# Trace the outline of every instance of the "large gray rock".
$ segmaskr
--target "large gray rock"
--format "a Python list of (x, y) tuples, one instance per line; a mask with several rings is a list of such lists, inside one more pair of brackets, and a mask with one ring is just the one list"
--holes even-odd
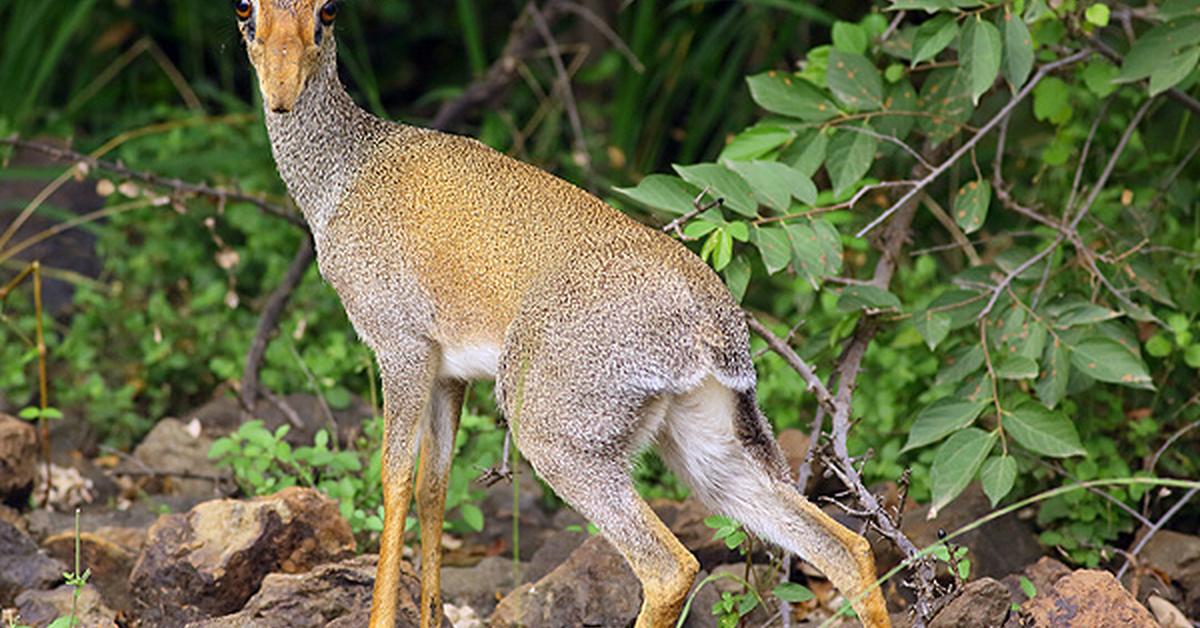
[[(377, 559), (377, 555), (363, 555), (334, 563), (323, 565), (307, 573), (297, 574), (271, 574), (264, 579), (259, 590), (238, 613), (187, 624), (187, 628), (324, 628), (328, 626), (342, 626), (346, 628), (367, 626)], [(400, 604), (396, 627), (418, 626), (420, 585), (411, 567), (405, 561), (401, 573)]]
[(167, 515), (159, 519), (150, 530), (143, 550), (132, 570), (130, 581), (136, 614), (148, 625), (177, 625), (238, 611), (257, 590), (264, 577), (272, 572), (299, 573), (351, 555), (355, 545), (348, 523), (341, 517), (336, 503), (311, 489), (290, 488), (273, 495), (246, 501), (217, 500), (201, 503), (186, 514)]
[(36, 431), (29, 423), (0, 412), (0, 504), (6, 504), (19, 508), (25, 506), (33, 486), (36, 471), (35, 467), (38, 449)]
[(11, 606), (18, 595), (23, 591), (47, 589), (60, 584), (63, 580), (62, 574), (67, 569), (64, 564), (50, 557), (33, 542), (30, 538), (13, 526), (4, 522), (0, 522), (0, 607)]
[[(172, 418), (167, 418), (158, 422), (133, 452), (133, 456), (143, 466), (126, 464), (125, 469), (137, 470), (143, 467), (162, 472), (187, 472), (218, 477), (227, 476), (206, 456), (214, 440), (199, 432), (199, 422), (193, 432), (184, 423)], [(140, 485), (148, 493), (165, 493), (210, 498), (223, 496), (220, 481), (185, 478), (165, 474), (158, 477), (141, 478)], [(120, 474), (123, 469), (119, 469), (115, 472)]]
[(500, 601), (490, 620), (490, 625), (497, 628), (513, 626), (630, 626), (641, 605), (640, 583), (622, 556), (602, 537), (592, 537), (582, 544), (564, 563), (537, 582), (523, 584)]
[[(525, 583), (503, 598), (489, 619), (489, 625), (495, 628), (514, 626), (628, 626), (633, 624), (642, 603), (641, 585), (623, 557), (603, 537), (595, 536), (589, 538), (572, 553), (566, 561), (535, 583)], [(715, 624), (709, 610), (720, 596), (710, 585), (699, 592), (684, 626), (691, 628), (707, 628)], [(697, 584), (705, 577), (702, 572), (697, 579)]]
[(517, 577), (526, 582), (536, 581), (540, 576), (535, 578), (527, 565), (523, 564), (519, 570), (515, 570), (511, 559), (499, 556), (486, 557), (473, 567), (443, 567), (441, 577), (443, 598), (446, 603), (473, 608), (480, 617), (487, 617), (496, 606), (499, 599), (513, 590), (519, 583)]

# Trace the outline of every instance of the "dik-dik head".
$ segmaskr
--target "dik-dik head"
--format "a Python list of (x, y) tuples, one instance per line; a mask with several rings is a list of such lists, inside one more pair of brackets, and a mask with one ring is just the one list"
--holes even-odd
[(316, 70), (323, 50), (332, 50), (331, 30), (337, 13), (337, 0), (234, 0), (234, 8), (250, 59), (257, 72), (263, 97), (270, 111), (285, 113), (292, 109), (310, 78)]

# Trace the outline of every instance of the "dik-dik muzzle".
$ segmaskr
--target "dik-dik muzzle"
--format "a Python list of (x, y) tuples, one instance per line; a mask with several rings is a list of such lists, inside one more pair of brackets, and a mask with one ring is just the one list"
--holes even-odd
[(251, 61), (256, 70), (262, 95), (269, 110), (279, 114), (291, 111), (318, 64), (322, 45), (337, 13), (336, 1), (304, 0), (235, 0), (234, 7)]

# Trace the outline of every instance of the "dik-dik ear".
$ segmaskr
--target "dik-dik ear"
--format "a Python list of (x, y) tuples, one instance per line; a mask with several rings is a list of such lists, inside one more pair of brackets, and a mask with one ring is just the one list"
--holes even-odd
[(262, 95), (269, 109), (280, 114), (291, 111), (318, 64), (322, 45), (331, 45), (330, 31), (337, 14), (337, 0), (234, 0), (234, 11), (247, 46), (250, 59), (256, 70)]

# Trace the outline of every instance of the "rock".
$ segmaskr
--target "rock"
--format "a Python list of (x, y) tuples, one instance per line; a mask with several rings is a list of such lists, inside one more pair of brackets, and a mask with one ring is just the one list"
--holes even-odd
[(49, 591), (26, 591), (16, 598), (16, 606), (23, 622), (37, 628), (43, 628), (59, 617), (67, 616), (71, 613), (74, 603), (78, 622), (73, 624), (76, 628), (115, 628), (117, 613), (105, 605), (98, 590), (89, 584), (83, 587), (77, 602), (74, 600), (75, 588), (66, 584)]
[(11, 606), (14, 600), (22, 591), (47, 589), (60, 584), (63, 580), (62, 573), (68, 569), (64, 564), (50, 557), (27, 536), (12, 525), (0, 521), (0, 607)]
[[(227, 472), (222, 473), (207, 455), (213, 441), (199, 431), (200, 424), (196, 421), (194, 429), (173, 418), (160, 420), (133, 452), (133, 456), (147, 468), (157, 471), (178, 472), (189, 472), (217, 477), (228, 476)], [(142, 489), (149, 493), (166, 493), (210, 498), (222, 496), (219, 481), (166, 476), (145, 478), (140, 484)], [(136, 469), (135, 465), (125, 464), (125, 469)]]
[[(480, 615), (485, 617), (493, 611), (499, 599), (510, 592), (519, 584), (514, 577), (513, 563), (510, 558), (500, 556), (486, 557), (473, 567), (452, 566), (443, 567), (441, 577), (443, 598), (445, 602), (474, 609)], [(542, 576), (534, 577), (532, 567), (523, 564), (520, 570), (520, 578), (525, 582), (536, 582)], [(541, 574), (544, 575), (558, 565), (555, 564)], [(535, 557), (540, 556), (545, 547)]]
[[(1173, 585), (1181, 589), (1183, 602), (1181, 610), (1193, 617), (1200, 617), (1200, 537), (1167, 530), (1161, 530), (1149, 539), (1138, 557), (1138, 565), (1156, 573), (1165, 575)], [(1137, 590), (1149, 593), (1162, 588), (1159, 577), (1148, 576), (1143, 578)], [(1164, 597), (1173, 597), (1169, 591), (1164, 591)]]
[(622, 556), (602, 537), (596, 536), (588, 539), (561, 565), (534, 584), (524, 584), (503, 598), (490, 618), (489, 624), (494, 627), (521, 626), (626, 626), (632, 624), (641, 604), (640, 583)]
[[(1041, 556), (1042, 550), (1032, 529), (1018, 518), (1016, 513), (1012, 513), (954, 539), (953, 543), (969, 548), (968, 558), (972, 561), (971, 577), (989, 577), (999, 579), (1009, 574), (1018, 572)], [(938, 530), (942, 529), (949, 533), (989, 513), (992, 509), (978, 482), (975, 482), (961, 495), (942, 510), (935, 519), (927, 520), (928, 506), (923, 506), (905, 514), (902, 529), (917, 547), (926, 547), (938, 541)], [(881, 573), (899, 563), (899, 556), (889, 543), (871, 543), (879, 550), (886, 552), (876, 557)]]
[[(589, 533), (581, 531), (561, 530), (550, 535), (533, 555), (527, 566), (521, 570), (521, 577), (527, 582), (536, 582), (567, 560), (571, 554), (583, 544), (589, 537)], [(504, 560), (511, 574), (512, 568), (512, 560)]]
[(1110, 573), (1098, 570), (1079, 570), (1055, 581), (1048, 590), (1039, 589), (1036, 596), (1024, 602), (1021, 609), (1030, 615), (1034, 625), (1043, 628), (1067, 628), (1075, 626), (1085, 626), (1097, 628), (1155, 628), (1157, 624), (1147, 609), (1137, 602), (1131, 594), (1122, 587)]
[(1151, 594), (1148, 599), (1147, 605), (1161, 628), (1192, 628), (1192, 624), (1181, 611), (1167, 600), (1155, 594)]
[(8, 506), (0, 505), (0, 521), (13, 526), (25, 534), (29, 534), (28, 523), (18, 510)]
[(484, 623), (475, 609), (469, 606), (457, 606), (447, 603), (444, 607), (445, 616), (448, 622), (455, 628), (486, 628)]
[(356, 546), (348, 524), (340, 515), (336, 503), (312, 489), (290, 488), (270, 496), (244, 501), (225, 499), (201, 503), (186, 514), (164, 515), (150, 528), (144, 548), (130, 574), (135, 613), (148, 625), (176, 625), (238, 611), (258, 589), (263, 578), (271, 572), (300, 573), (349, 555)]
[(992, 578), (982, 578), (968, 583), (959, 594), (940, 611), (929, 624), (930, 628), (990, 628), (1003, 625), (1008, 616), (1012, 602), (1007, 587)]
[(37, 437), (35, 428), (27, 422), (0, 412), (0, 503), (19, 508), (26, 506), (36, 477)]
[[(79, 549), (82, 563), (91, 573), (89, 584), (94, 585), (109, 606), (121, 610), (129, 610), (132, 606), (128, 577), (145, 540), (145, 530), (134, 528), (102, 528), (94, 532), (79, 532)], [(76, 545), (75, 533), (71, 531), (54, 535), (43, 540), (42, 545), (50, 555), (66, 564), (73, 564)]]
[[(237, 613), (187, 624), (188, 628), (318, 628), (337, 625), (360, 627), (368, 624), (377, 559), (377, 555), (362, 555), (335, 563), (322, 565), (307, 573), (293, 574), (271, 574), (265, 577), (259, 590)], [(420, 593), (420, 582), (406, 561), (401, 569), (400, 610), (397, 626), (417, 626), (419, 622), (418, 600)]]

